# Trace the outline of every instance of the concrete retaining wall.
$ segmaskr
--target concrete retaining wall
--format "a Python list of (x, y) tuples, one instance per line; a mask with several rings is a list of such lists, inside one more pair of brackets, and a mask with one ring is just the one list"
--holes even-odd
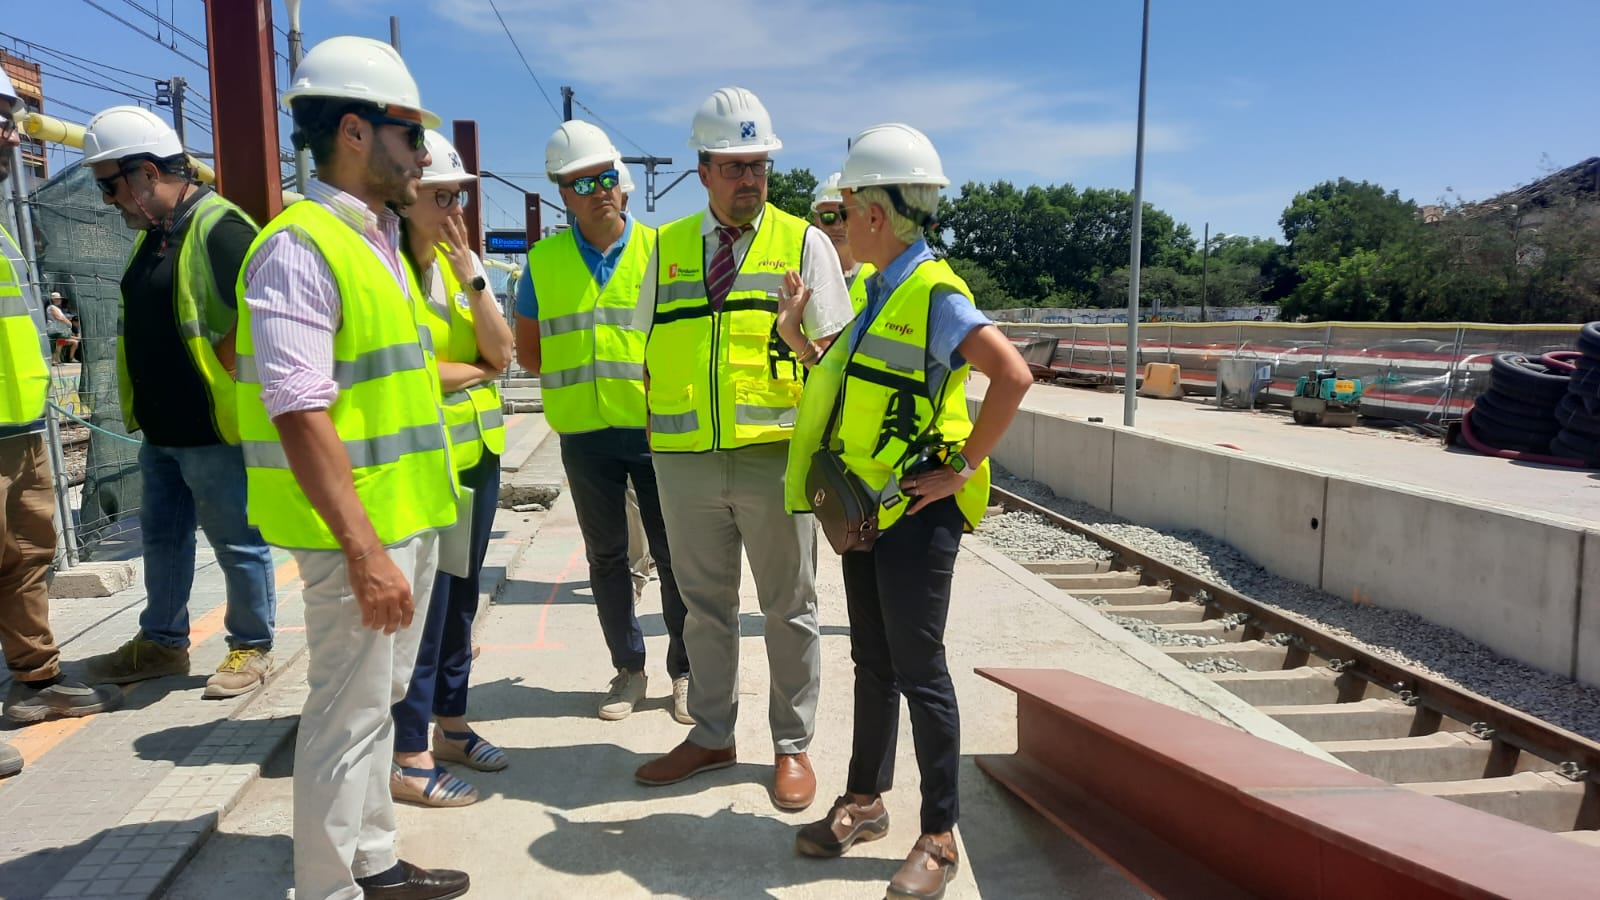
[(1011, 471), (1046, 484), (1060, 496), (1077, 499), (1149, 527), (1196, 529), (1225, 540), (1270, 570), (1356, 603), (1403, 609), (1467, 635), (1502, 654), (1552, 672), (1600, 685), (1600, 532), (1415, 491), (1246, 458), (1234, 451), (1188, 444), (1139, 431), (1020, 410), (994, 457)]

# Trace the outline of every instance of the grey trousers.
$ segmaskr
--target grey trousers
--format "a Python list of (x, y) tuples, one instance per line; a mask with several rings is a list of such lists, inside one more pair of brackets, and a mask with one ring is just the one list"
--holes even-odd
[(695, 723), (687, 739), (700, 746), (717, 749), (733, 746), (738, 709), (741, 545), (749, 559), (764, 620), (764, 637), (770, 675), (769, 722), (775, 753), (804, 752), (813, 736), (820, 685), (820, 642), (814, 581), (816, 565), (815, 525), (811, 516), (791, 516), (784, 510), (783, 481), (787, 458), (787, 443), (708, 453), (655, 453), (653, 459), (677, 583), (686, 605), (685, 644), (691, 663), (688, 706)]
[(626, 513), (629, 533), (628, 560), (636, 597), (648, 583), (654, 570), (654, 562), (649, 551), (648, 542), (639, 510), (637, 495), (631, 481), (626, 490)]
[(296, 896), (302, 900), (360, 900), (364, 894), (354, 879), (381, 873), (396, 864), (396, 821), (389, 787), (394, 739), (391, 706), (404, 697), (411, 681), (436, 572), (437, 533), (429, 531), (386, 550), (411, 584), (415, 610), (412, 624), (391, 635), (364, 626), (343, 554), (336, 551), (293, 551), (304, 583), (303, 597), (309, 660), (307, 679), (309, 690), (298, 728), (293, 785), (293, 835)]

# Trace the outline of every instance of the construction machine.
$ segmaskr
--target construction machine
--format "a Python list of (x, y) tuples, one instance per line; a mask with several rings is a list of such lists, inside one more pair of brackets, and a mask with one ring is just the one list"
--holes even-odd
[(1360, 379), (1341, 379), (1333, 369), (1318, 369), (1298, 378), (1291, 401), (1291, 408), (1294, 420), (1298, 424), (1331, 427), (1349, 427), (1357, 424), (1359, 402), (1364, 390)]

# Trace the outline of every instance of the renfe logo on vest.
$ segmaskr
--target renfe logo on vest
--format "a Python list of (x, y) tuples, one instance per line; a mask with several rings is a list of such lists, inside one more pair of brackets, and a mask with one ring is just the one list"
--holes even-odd
[(678, 263), (671, 263), (668, 268), (668, 277), (674, 279), (681, 277), (689, 278), (696, 277), (700, 274), (699, 268), (680, 267)]
[(889, 323), (884, 327), (888, 330), (902, 336), (907, 336), (915, 330), (911, 324), (893, 323)]

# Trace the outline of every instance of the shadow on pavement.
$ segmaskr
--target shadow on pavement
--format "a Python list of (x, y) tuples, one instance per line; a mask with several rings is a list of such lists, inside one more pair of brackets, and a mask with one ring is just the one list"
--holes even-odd
[[(766, 787), (772, 776), (772, 766), (742, 763), (728, 768), (705, 773), (673, 785), (647, 787), (634, 781), (635, 769), (664, 752), (639, 753), (613, 744), (579, 744), (571, 746), (520, 748), (502, 746), (510, 764), (504, 773), (472, 773), (473, 782), (483, 795), (496, 795), (515, 800), (531, 801), (556, 810), (575, 810), (621, 802), (642, 802), (695, 795), (714, 787), (747, 783)], [(549, 773), (573, 773), (566, 777), (550, 777)]]
[(820, 880), (843, 880), (887, 884), (897, 864), (879, 859), (842, 857), (828, 861), (803, 857), (794, 851), (796, 827), (763, 815), (721, 810), (707, 817), (676, 813), (662, 813), (624, 821), (578, 822), (552, 812), (554, 831), (538, 838), (529, 846), (529, 855), (545, 868), (582, 877), (617, 872), (635, 880), (650, 895), (732, 898), (772, 898), (782, 889), (812, 884)]
[(592, 595), (588, 593), (589, 581), (585, 578), (558, 582), (507, 580), (505, 589), (494, 605), (536, 605), (555, 604), (560, 605), (593, 603)]

